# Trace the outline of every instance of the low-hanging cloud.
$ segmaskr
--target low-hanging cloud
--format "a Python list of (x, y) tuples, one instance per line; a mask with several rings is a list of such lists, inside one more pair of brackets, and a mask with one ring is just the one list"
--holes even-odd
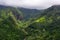
[(19, 7), (29, 8), (34, 9), (44, 9), (56, 4), (60, 4), (60, 0), (0, 0), (0, 5), (12, 6)]

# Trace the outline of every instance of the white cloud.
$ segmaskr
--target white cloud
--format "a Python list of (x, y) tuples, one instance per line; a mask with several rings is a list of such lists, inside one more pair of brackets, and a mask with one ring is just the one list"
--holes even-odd
[(56, 4), (60, 5), (60, 0), (53, 0), (53, 3)]
[(0, 0), (0, 5), (1, 5), (14, 6), (23, 7), (27, 8), (40, 9), (44, 9), (49, 7), (55, 4), (60, 4), (60, 0)]

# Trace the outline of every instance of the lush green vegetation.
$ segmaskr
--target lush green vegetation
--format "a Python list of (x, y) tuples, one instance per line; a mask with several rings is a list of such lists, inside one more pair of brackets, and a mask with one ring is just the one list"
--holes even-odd
[[(47, 9), (41, 14), (39, 18), (33, 18), (35, 19), (31, 18), (27, 21), (22, 19), (23, 17), (23, 15), (21, 11), (16, 8), (11, 8), (13, 9), (9, 8), (4, 8), (0, 9), (0, 40), (60, 40), (60, 9), (58, 9), (58, 8), (54, 6), (52, 9), (52, 7), (48, 9)], [(6, 10), (7, 10), (7, 11), (6, 12)]]

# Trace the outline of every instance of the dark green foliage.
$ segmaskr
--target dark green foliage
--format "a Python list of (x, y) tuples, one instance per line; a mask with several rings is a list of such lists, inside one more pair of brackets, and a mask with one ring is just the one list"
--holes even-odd
[[(2, 10), (0, 14), (0, 40), (23, 40), (24, 37), (25, 35), (25, 33), (22, 31), (22, 29), (19, 29), (17, 28), (18, 27), (16, 18), (14, 16), (11, 11), (8, 14), (6, 14), (6, 11), (4, 10), (3, 12), (5, 13), (2, 13)], [(8, 15), (8, 14), (10, 14)], [(5, 12), (4, 11), (5, 11)]]
[[(54, 9), (51, 11), (50, 9), (48, 9), (46, 11), (50, 10), (49, 12), (46, 12), (47, 13), (41, 16), (39, 19), (35, 20), (35, 23), (31, 24), (29, 27), (26, 28), (25, 30), (28, 32), (28, 36), (27, 37), (26, 40), (60, 40), (60, 10), (59, 10), (56, 8), (56, 9)], [(56, 9), (57, 9), (57, 10)], [(45, 12), (44, 13), (45, 13)]]
[[(23, 19), (23, 15), (21, 11), (16, 8), (13, 8), (9, 7), (11, 8), (5, 7), (1, 7), (0, 10), (0, 40), (60, 40), (60, 9), (54, 6), (55, 7), (51, 7), (47, 9), (42, 13), (44, 14), (38, 15), (41, 17), (37, 18), (38, 17), (34, 18), (36, 17), (31, 18), (30, 17), (28, 21), (21, 20)], [(25, 11), (26, 11), (26, 10), (25, 9)], [(34, 12), (34, 11), (33, 10), (33, 12)], [(31, 15), (31, 17), (32, 17), (32, 16)]]

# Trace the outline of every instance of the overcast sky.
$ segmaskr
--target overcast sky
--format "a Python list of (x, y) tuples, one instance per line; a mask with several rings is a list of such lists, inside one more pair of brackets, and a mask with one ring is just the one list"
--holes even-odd
[(59, 5), (60, 4), (60, 0), (0, 0), (0, 5), (4, 5), (11, 6), (22, 7), (26, 8), (39, 9), (44, 9), (49, 7), (53, 5), (57, 5), (58, 4)]

